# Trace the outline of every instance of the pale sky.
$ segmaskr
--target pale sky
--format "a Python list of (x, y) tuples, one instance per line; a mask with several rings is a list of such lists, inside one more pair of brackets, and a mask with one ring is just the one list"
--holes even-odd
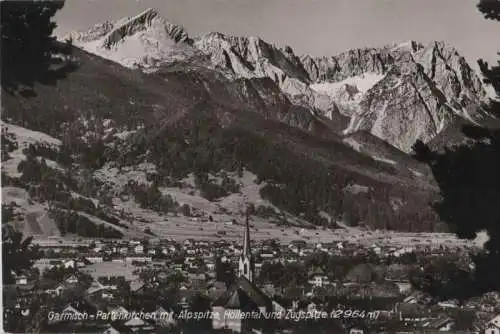
[(147, 8), (157, 8), (164, 17), (174, 23), (184, 26), (192, 37), (204, 32), (216, 31), (240, 36), (258, 36), (267, 41), (281, 46), (288, 45), (294, 49), (296, 54), (308, 53), (314, 56), (334, 55), (351, 48), (370, 46), (376, 47), (395, 42), (399, 43), (410, 39), (425, 43), (436, 40), (443, 40), (455, 46), (470, 62), (475, 63), (479, 57), (491, 61), (496, 59), (496, 52), (500, 50), (500, 22), (486, 20), (476, 8), (477, 0), (66, 0), (66, 6), (56, 15), (56, 21), (59, 25), (58, 34), (72, 30), (81, 30), (106, 20), (115, 20), (125, 16), (132, 16)]

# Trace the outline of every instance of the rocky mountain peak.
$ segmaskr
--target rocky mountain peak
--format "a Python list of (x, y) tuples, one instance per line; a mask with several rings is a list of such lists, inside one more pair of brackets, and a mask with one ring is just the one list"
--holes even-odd
[(115, 45), (123, 41), (127, 38), (139, 32), (149, 30), (160, 30), (155, 32), (157, 33), (164, 29), (167, 36), (176, 42), (189, 42), (189, 36), (183, 27), (173, 24), (161, 16), (155, 8), (150, 8), (132, 17), (123, 18), (113, 22), (107, 21), (96, 25), (86, 31), (69, 33), (69, 36), (78, 44), (93, 42), (100, 40), (102, 48), (110, 49)]
[(107, 34), (107, 35), (103, 42), (103, 46), (108, 49), (117, 43), (121, 42), (126, 36), (131, 36), (140, 31), (151, 29), (159, 29), (153, 33), (161, 34), (163, 29), (167, 36), (176, 42), (186, 42), (189, 38), (185, 29), (180, 26), (171, 23), (162, 17), (160, 15), (156, 9), (150, 8), (120, 24), (117, 24), (111, 32)]
[(209, 33), (196, 38), (193, 44), (196, 49), (200, 50), (207, 55), (211, 57), (212, 62), (220, 68), (226, 69), (238, 77), (250, 78), (259, 77), (269, 77), (278, 83), (282, 82), (287, 77), (296, 78), (304, 81), (308, 81), (307, 74), (302, 68), (300, 59), (294, 53), (291, 47), (280, 48), (276, 46), (266, 42), (260, 38), (255, 36), (246, 37), (227, 35), (220, 33)]
[(487, 95), (479, 78), (455, 48), (437, 40), (424, 46), (409, 47), (410, 43), (389, 50), (394, 60), (384, 78), (374, 87), (364, 95), (359, 104), (357, 112), (351, 117), (351, 122), (345, 133), (350, 133), (362, 130), (367, 131), (408, 153), (416, 140), (430, 141), (450, 125), (457, 116), (476, 123), (487, 123), (496, 121), (484, 111), (484, 106), (488, 101)]
[(87, 31), (81, 32), (74, 32), (69, 35), (75, 45), (85, 50), (115, 61), (127, 67), (135, 67), (150, 68), (162, 63), (177, 59), (181, 56), (189, 56), (193, 53), (188, 46), (191, 41), (186, 31), (183, 27), (172, 23), (160, 15), (156, 9), (147, 9), (138, 15), (96, 25)]

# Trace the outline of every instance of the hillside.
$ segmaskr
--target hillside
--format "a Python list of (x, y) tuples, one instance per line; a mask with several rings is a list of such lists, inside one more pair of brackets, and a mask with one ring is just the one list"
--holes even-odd
[(447, 231), (448, 227), (439, 221), (431, 205), (440, 195), (429, 168), (413, 159), (409, 154), (414, 143), (419, 139), (439, 149), (467, 140), (458, 129), (462, 124), (483, 123), (496, 127), (498, 121), (486, 113), (484, 108), (490, 101), (485, 86), (464, 59), (452, 46), (439, 41), (424, 45), (414, 41), (375, 48), (362, 48), (323, 58), (296, 55), (291, 47), (277, 47), (257, 37), (240, 37), (211, 32), (195, 38), (151, 9), (135, 16), (102, 23), (86, 31), (72, 33), (74, 70), (52, 85), (36, 84), (34, 96), (2, 93), (2, 209), (13, 225), (29, 234), (49, 236), (74, 235), (93, 237), (184, 236), (228, 237), (239, 230), (238, 222), (244, 210), (251, 212), (255, 230), (296, 233), (302, 228), (321, 228), (323, 235), (331, 237), (339, 230)]
[[(304, 106), (296, 106), (271, 80), (264, 78), (229, 79), (215, 70), (191, 62), (179, 61), (150, 74), (130, 69), (75, 48), (74, 55), (78, 60), (78, 68), (54, 86), (36, 85), (36, 96), (26, 98), (2, 93), (2, 164), (3, 210), (11, 214), (18, 227), (27, 229), (28, 213), (35, 212), (41, 227), (31, 227), (32, 234), (56, 235), (60, 233), (87, 236), (169, 236), (165, 226), (192, 224), (194, 220), (224, 223), (238, 217), (247, 205), (252, 205), (255, 224), (337, 228), (336, 219), (351, 225), (411, 231), (444, 229), (436, 220), (429, 203), (437, 194), (429, 178), (411, 171), (423, 168), (415, 162), (400, 164), (374, 158), (371, 150), (359, 152), (345, 143), (328, 122)], [(234, 227), (221, 225), (223, 231), (231, 231)], [(48, 227), (56, 224), (59, 233)]]

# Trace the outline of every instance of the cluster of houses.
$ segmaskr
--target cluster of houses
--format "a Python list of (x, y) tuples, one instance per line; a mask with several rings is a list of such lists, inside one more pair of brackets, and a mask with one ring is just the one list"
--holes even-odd
[[(225, 261), (238, 258), (242, 250), (240, 244), (221, 240), (212, 242), (201, 240), (188, 239), (181, 243), (166, 239), (150, 245), (148, 241), (132, 240), (103, 241), (97, 240), (91, 242), (60, 245), (56, 243), (49, 246), (44, 246), (44, 256), (35, 262), (35, 266), (41, 270), (59, 265), (70, 266), (75, 266), (77, 261), (93, 263), (111, 262), (124, 263), (130, 263), (137, 262), (150, 263), (155, 260), (168, 260), (175, 254), (182, 253), (187, 264), (198, 258), (202, 258), (210, 271), (214, 268), (214, 257), (219, 256)], [(258, 271), (263, 262), (276, 262), (287, 263), (300, 262), (305, 258), (317, 252), (323, 252), (329, 255), (348, 256), (376, 256), (382, 259), (387, 258), (400, 258), (406, 255), (415, 255), (436, 256), (449, 255), (452, 250), (442, 246), (433, 248), (427, 247), (405, 247), (381, 246), (373, 245), (363, 249), (357, 244), (345, 242), (309, 244), (302, 240), (296, 240), (287, 245), (281, 245), (275, 239), (262, 242), (253, 254), (256, 260), (256, 270)]]
[[(18, 323), (31, 316), (33, 298), (43, 295), (53, 301), (47, 315), (49, 328), (56, 331), (75, 330), (75, 326), (90, 332), (111, 334), (135, 332), (153, 332), (159, 327), (176, 327), (185, 321), (178, 316), (185, 310), (200, 310), (198, 297), (202, 295), (209, 301), (205, 305), (211, 316), (204, 319), (213, 331), (222, 330), (245, 332), (250, 328), (255, 332), (276, 332), (272, 324), (263, 317), (252, 319), (234, 317), (235, 312), (263, 314), (284, 314), (301, 310), (318, 311), (346, 310), (355, 307), (347, 300), (337, 301), (333, 307), (331, 300), (319, 300), (316, 292), (324, 293), (326, 288), (349, 291), (354, 286), (360, 289), (356, 282), (339, 282), (317, 267), (310, 269), (307, 286), (303, 287), (299, 296), (288, 305), (283, 305), (275, 298), (277, 289), (269, 282), (258, 286), (256, 282), (264, 263), (279, 263), (284, 264), (304, 261), (306, 257), (319, 253), (349, 257), (360, 256), (397, 259), (409, 255), (425, 254), (435, 256), (451, 251), (443, 247), (432, 249), (395, 248), (374, 245), (364, 249), (346, 242), (312, 245), (300, 240), (283, 246), (273, 239), (251, 246), (250, 231), (247, 223), (243, 243), (239, 244), (222, 241), (186, 240), (180, 243), (172, 240), (162, 240), (155, 242), (144, 240), (95, 241), (69, 244), (56, 243), (43, 246), (43, 257), (35, 261), (33, 272), (18, 276), (14, 285), (4, 287), (4, 323)], [(346, 317), (335, 319), (339, 329), (349, 333), (381, 332), (399, 327), (410, 332), (416, 329), (445, 331), (456, 330), (459, 305), (451, 301), (430, 307), (426, 295), (412, 291), (408, 279), (392, 279), (399, 293), (389, 302), (380, 304), (369, 294), (374, 288), (372, 282), (363, 287), (370, 317)], [(500, 316), (494, 316), (498, 309), (492, 309), (490, 322), (469, 329), (479, 333), (497, 334), (496, 330), (500, 330)], [(234, 264), (236, 278), (230, 283), (219, 281), (217, 275), (217, 262)], [(47, 279), (44, 273), (56, 270), (65, 273), (58, 280)], [(175, 281), (175, 299), (161, 295)]]

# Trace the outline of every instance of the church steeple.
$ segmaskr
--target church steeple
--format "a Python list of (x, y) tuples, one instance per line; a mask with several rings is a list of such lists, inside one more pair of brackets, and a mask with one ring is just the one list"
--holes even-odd
[(250, 231), (248, 215), (247, 214), (245, 224), (245, 228), (243, 244), (243, 250), (242, 254), (245, 256), (247, 256), (251, 257), (250, 240)]
[(253, 281), (253, 277), (254, 265), (250, 245), (250, 230), (248, 214), (246, 216), (245, 228), (243, 240), (243, 249), (239, 261), (239, 265), (238, 276), (242, 276), (251, 282)]

